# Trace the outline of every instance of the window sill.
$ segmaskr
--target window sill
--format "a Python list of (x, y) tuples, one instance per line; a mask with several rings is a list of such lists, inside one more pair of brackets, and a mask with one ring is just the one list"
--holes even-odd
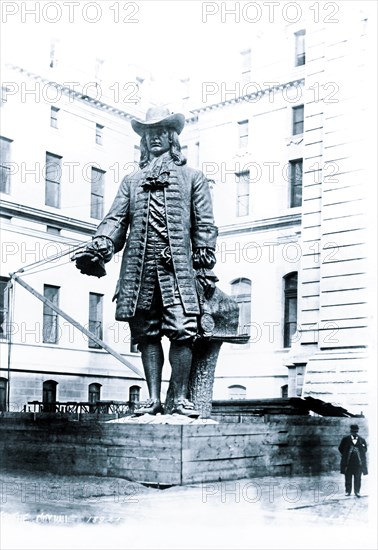
[(299, 134), (293, 135), (287, 138), (286, 139), (286, 146), (297, 145), (299, 145), (303, 143), (304, 137), (303, 133)]

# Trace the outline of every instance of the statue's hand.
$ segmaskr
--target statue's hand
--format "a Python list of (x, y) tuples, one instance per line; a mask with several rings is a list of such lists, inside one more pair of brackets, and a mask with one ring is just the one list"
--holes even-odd
[(92, 243), (88, 244), (85, 249), (77, 252), (71, 257), (71, 260), (76, 262), (76, 268), (79, 269), (81, 273), (98, 277), (101, 277), (106, 275), (105, 265), (104, 264), (110, 260), (114, 253), (114, 247), (113, 243), (108, 237), (94, 237)]
[(83, 250), (76, 253), (71, 257), (71, 260), (76, 262), (75, 264), (77, 269), (79, 269), (82, 274), (84, 274), (98, 277), (98, 278), (102, 277), (106, 275), (106, 271), (104, 265), (104, 261), (102, 257), (98, 254), (94, 254), (94, 252), (90, 251)]
[(212, 270), (216, 263), (215, 254), (213, 248), (203, 247), (199, 247), (194, 250), (193, 255), (193, 267), (196, 269), (204, 268)]

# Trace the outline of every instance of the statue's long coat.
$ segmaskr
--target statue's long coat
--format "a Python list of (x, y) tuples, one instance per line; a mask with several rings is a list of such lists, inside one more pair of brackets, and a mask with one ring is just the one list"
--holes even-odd
[[(192, 250), (198, 247), (208, 247), (215, 248), (217, 232), (213, 217), (212, 204), (208, 182), (201, 171), (187, 167), (175, 165), (167, 152), (168, 160), (167, 164), (170, 173), (168, 187), (164, 189), (168, 234), (174, 269), (180, 295), (185, 312), (189, 314), (200, 314), (192, 264)], [(116, 311), (116, 319), (122, 321), (134, 316), (141, 285), (146, 246), (150, 193), (143, 188), (148, 167), (131, 176), (124, 177), (110, 210), (97, 229), (95, 236), (107, 236), (113, 241), (116, 253), (125, 246), (116, 293), (117, 306)]]

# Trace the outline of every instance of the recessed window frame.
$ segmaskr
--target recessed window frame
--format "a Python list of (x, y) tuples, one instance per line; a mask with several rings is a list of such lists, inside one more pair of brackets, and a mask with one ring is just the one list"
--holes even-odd
[(283, 339), (283, 344), (284, 348), (291, 348), (291, 339), (297, 330), (298, 308), (298, 272), (290, 272), (283, 278), (284, 286), (284, 316)]
[(292, 135), (299, 135), (303, 134), (304, 128), (304, 104), (292, 107)]
[(10, 278), (8, 277), (0, 277), (0, 340), (8, 340), (9, 337), (8, 332), (8, 314), (9, 310), (8, 297), (7, 286), (9, 282)]
[(92, 166), (91, 171), (91, 186), (90, 209), (90, 217), (99, 220), (103, 219), (104, 213), (104, 177), (106, 172), (96, 167)]
[(52, 106), (51, 105), (50, 112), (50, 126), (53, 128), (58, 129), (58, 114), (60, 110), (59, 108)]
[(95, 141), (97, 145), (103, 145), (103, 134), (104, 126), (98, 123), (96, 123), (96, 130), (95, 137)]
[(61, 208), (61, 193), (62, 159), (63, 157), (54, 153), (46, 152), (45, 175), (45, 205), (57, 208)]
[(234, 385), (228, 386), (228, 396), (229, 400), (239, 400), (246, 399), (247, 397), (247, 389), (244, 385), (238, 384), (232, 384)]
[(236, 217), (242, 217), (250, 215), (250, 171), (246, 170), (235, 174), (236, 178)]
[[(59, 344), (59, 318), (58, 313), (45, 303), (43, 303), (43, 343), (52, 344)], [(59, 307), (60, 291), (60, 287), (53, 285), (45, 284), (43, 290), (43, 294), (45, 298), (46, 298), (56, 306)]]
[(0, 192), (6, 194), (10, 194), (11, 184), (11, 168), (10, 164), (11, 152), (11, 144), (14, 141), (4, 136), (0, 136)]
[[(96, 336), (102, 340), (103, 338), (103, 301), (104, 295), (98, 293), (90, 292), (89, 295), (88, 323), (88, 330)], [(92, 339), (88, 338), (88, 347), (92, 349), (101, 349), (101, 346)]]
[[(231, 295), (236, 301), (239, 307), (239, 311), (238, 334), (250, 334), (252, 306), (251, 299), (252, 301), (252, 282), (249, 278), (243, 277), (239, 277), (231, 282)], [(250, 345), (248, 344), (241, 346), (237, 344), (233, 347), (246, 347)]]
[(248, 147), (249, 133), (249, 119), (244, 119), (246, 120), (238, 121), (239, 142), (238, 143), (239, 149), (245, 149)]
[(305, 44), (306, 30), (302, 29), (294, 33), (295, 39), (295, 66), (301, 66), (305, 65), (306, 61), (306, 53)]
[(290, 208), (299, 207), (302, 205), (303, 174), (303, 158), (288, 161), (289, 163), (289, 170), (290, 192)]

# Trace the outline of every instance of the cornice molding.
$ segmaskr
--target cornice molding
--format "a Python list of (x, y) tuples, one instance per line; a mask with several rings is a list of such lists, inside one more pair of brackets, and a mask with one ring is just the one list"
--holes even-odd
[[(7, 64), (6, 66), (8, 69), (16, 71), (42, 83), (54, 85), (66, 95), (88, 104), (94, 107), (128, 120), (132, 119), (141, 120), (140, 118), (127, 112), (87, 95), (85, 95), (55, 81), (50, 80), (25, 69), (17, 65)], [(306, 79), (302, 77), (268, 87), (252, 93), (204, 106), (195, 108), (190, 110), (191, 116), (186, 116), (186, 123), (190, 125), (197, 122), (199, 113), (220, 109), (227, 106), (251, 101), (270, 93), (286, 89), (293, 86), (303, 85)]]
[(224, 106), (247, 102), (251, 101), (252, 99), (256, 99), (270, 93), (286, 89), (290, 87), (295, 86), (303, 85), (305, 82), (305, 78), (299, 78), (287, 82), (278, 84), (274, 86), (267, 87), (257, 92), (252, 93), (219, 102), (201, 107), (195, 108), (189, 111), (194, 115), (186, 119), (186, 123), (195, 123), (198, 119), (198, 114), (204, 112), (223, 108)]
[(277, 217), (251, 221), (241, 224), (236, 224), (219, 227), (219, 237), (240, 234), (246, 234), (259, 231), (287, 228), (294, 226), (301, 226), (301, 216), (300, 212), (295, 214), (285, 215)]
[(46, 211), (36, 208), (2, 200), (0, 206), (0, 215), (7, 217), (15, 217), (48, 225), (87, 235), (93, 235), (97, 227), (98, 223), (92, 223), (54, 213), (55, 212)]
[(134, 118), (140, 121), (140, 118), (127, 112), (87, 95), (84, 95), (77, 91), (69, 87), (52, 80), (50, 80), (16, 65), (10, 64), (5, 65), (8, 69), (16, 71), (22, 74), (26, 74), (28, 78), (33, 79), (44, 84), (49, 84), (56, 87), (58, 89), (65, 95), (87, 104), (91, 106), (102, 110), (127, 120)]

